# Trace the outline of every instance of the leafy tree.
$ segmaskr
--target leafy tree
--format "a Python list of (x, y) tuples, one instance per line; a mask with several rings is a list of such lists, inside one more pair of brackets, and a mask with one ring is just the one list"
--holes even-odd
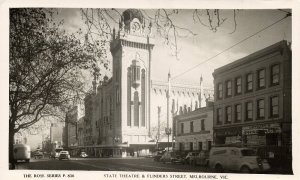
[(9, 160), (14, 169), (13, 152), (14, 134), (23, 129), (29, 128), (37, 122), (45, 118), (50, 117), (64, 118), (64, 112), (71, 103), (75, 102), (84, 95), (84, 85), (81, 80), (83, 75), (82, 69), (92, 69), (100, 58), (105, 55), (102, 51), (95, 51), (100, 45), (80, 42), (77, 37), (83, 34), (79, 31), (78, 33), (69, 35), (64, 32), (61, 27), (62, 23), (53, 21), (53, 16), (54, 10), (49, 9), (25, 8), (11, 8), (9, 14), (10, 14), (9, 69), (9, 105), (10, 109), (9, 116)]

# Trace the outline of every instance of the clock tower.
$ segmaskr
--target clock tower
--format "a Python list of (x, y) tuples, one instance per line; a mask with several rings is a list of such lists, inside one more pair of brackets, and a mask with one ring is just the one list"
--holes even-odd
[(114, 94), (114, 130), (114, 136), (118, 137), (119, 143), (126, 144), (133, 149), (139, 145), (145, 145), (149, 144), (150, 120), (150, 88), (151, 66), (151, 55), (154, 44), (153, 40), (151, 37), (151, 23), (146, 27), (146, 23), (141, 11), (136, 9), (129, 9), (123, 12), (119, 25), (119, 29), (116, 34), (114, 29), (110, 47), (113, 59), (113, 78), (112, 78)]

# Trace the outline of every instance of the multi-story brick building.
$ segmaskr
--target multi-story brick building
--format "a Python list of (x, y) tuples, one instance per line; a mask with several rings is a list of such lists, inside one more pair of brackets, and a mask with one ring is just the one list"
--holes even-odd
[(175, 145), (174, 149), (177, 151), (193, 151), (210, 150), (213, 142), (213, 103), (208, 101), (206, 107), (198, 108), (193, 111), (188, 112), (175, 116), (173, 122), (173, 126), (175, 138)]
[(214, 119), (214, 139), (216, 144), (228, 144), (240, 142), (245, 146), (262, 147), (287, 147), (291, 152), (291, 123), (292, 125), (291, 104), (291, 50), (289, 45), (285, 40), (277, 43), (243, 58), (215, 70), (213, 74), (214, 78), (215, 92)]

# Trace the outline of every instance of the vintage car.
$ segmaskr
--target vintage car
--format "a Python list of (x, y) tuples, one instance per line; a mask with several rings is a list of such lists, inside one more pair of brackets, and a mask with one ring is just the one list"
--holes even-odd
[(256, 153), (254, 149), (241, 147), (214, 147), (210, 150), (209, 157), (209, 167), (217, 172), (224, 172), (224, 170), (233, 171), (238, 171), (243, 173), (247, 173), (256, 172), (256, 173), (268, 171), (270, 168), (270, 166), (266, 159), (262, 159), (256, 155)]
[(184, 157), (178, 152), (168, 151), (167, 150), (161, 158), (160, 161), (164, 163), (170, 163), (174, 164), (177, 163), (184, 164)]
[(65, 159), (69, 160), (70, 158), (70, 156), (68, 151), (60, 151), (58, 159), (60, 160)]
[(198, 156), (195, 156), (191, 157), (190, 162), (191, 165), (197, 165), (204, 166), (208, 166), (209, 160), (209, 151), (206, 151), (204, 150), (200, 152), (196, 155)]

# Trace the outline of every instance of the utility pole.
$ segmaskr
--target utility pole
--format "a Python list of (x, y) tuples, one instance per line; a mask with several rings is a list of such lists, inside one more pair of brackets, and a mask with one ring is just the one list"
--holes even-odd
[(170, 95), (171, 81), (171, 77), (170, 72), (169, 70), (168, 77), (168, 83), (167, 98), (167, 127), (165, 131), (168, 136), (168, 152), (169, 150), (169, 137), (171, 133), (171, 129), (169, 125), (169, 120), (170, 122), (169, 117), (169, 113), (170, 109), (169, 108)]
[(203, 80), (202, 75), (201, 73), (200, 82), (200, 87), (199, 100), (199, 108), (203, 107), (202, 106), (202, 82)]
[(158, 148), (158, 144), (160, 137), (160, 118), (161, 108), (162, 107), (158, 106), (158, 125), (157, 136), (156, 140), (157, 140), (156, 144), (157, 142), (157, 150)]

